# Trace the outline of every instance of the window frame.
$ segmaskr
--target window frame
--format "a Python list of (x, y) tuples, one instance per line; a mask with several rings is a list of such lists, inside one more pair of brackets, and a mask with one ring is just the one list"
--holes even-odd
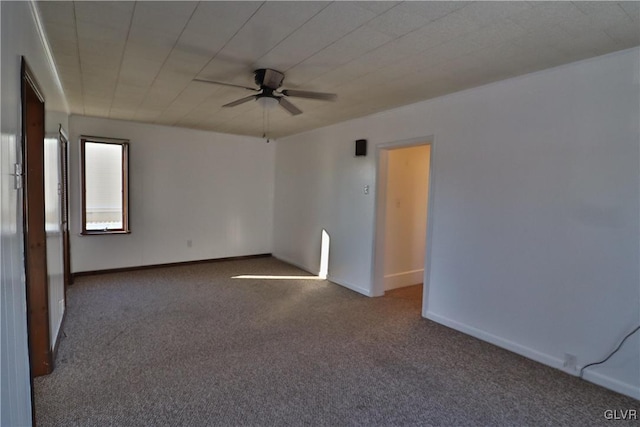
[[(81, 170), (81, 210), (82, 228), (81, 235), (97, 235), (120, 234), (131, 234), (129, 223), (129, 140), (110, 138), (89, 136), (81, 135), (80, 140)], [(86, 154), (85, 147), (87, 143), (110, 144), (122, 146), (122, 228), (102, 230), (87, 230), (86, 215)]]

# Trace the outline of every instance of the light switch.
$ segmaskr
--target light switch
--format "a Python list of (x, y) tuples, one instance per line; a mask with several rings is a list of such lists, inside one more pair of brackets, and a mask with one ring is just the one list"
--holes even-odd
[(366, 195), (370, 194), (369, 193), (369, 185), (364, 185), (363, 192)]

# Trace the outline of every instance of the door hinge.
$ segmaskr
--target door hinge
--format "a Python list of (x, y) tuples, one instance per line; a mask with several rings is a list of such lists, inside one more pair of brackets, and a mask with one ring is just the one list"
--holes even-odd
[(23, 187), (23, 174), (22, 165), (18, 163), (14, 163), (14, 173), (12, 174), (15, 178), (14, 185), (14, 189), (22, 189)]

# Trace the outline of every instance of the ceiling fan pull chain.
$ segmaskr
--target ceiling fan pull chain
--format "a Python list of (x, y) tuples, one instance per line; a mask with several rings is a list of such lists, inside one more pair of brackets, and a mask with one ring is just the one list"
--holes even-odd
[(264, 108), (262, 109), (263, 115), (263, 139), (266, 139), (266, 118), (265, 120), (266, 109)]

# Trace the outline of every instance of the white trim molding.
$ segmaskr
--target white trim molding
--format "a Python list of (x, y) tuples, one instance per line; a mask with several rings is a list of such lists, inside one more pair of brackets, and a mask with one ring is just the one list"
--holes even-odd
[[(535, 361), (559, 370), (573, 376), (579, 376), (580, 366), (575, 369), (568, 369), (564, 367), (564, 361), (558, 358), (537, 351), (533, 349), (473, 327), (437, 314), (427, 310), (422, 316), (426, 318), (438, 323), (510, 351)], [(637, 387), (603, 375), (596, 372), (585, 371), (583, 375), (583, 379), (614, 391), (631, 397), (640, 400), (640, 391)]]
[(423, 283), (424, 273), (424, 269), (417, 269), (413, 270), (390, 274), (384, 276), (385, 287), (385, 291), (391, 290)]
[(66, 114), (70, 114), (70, 108), (66, 96), (57, 68), (42, 22), (37, 4), (35, 0), (29, 0), (29, 5), (37, 32), (44, 50), (45, 56), (52, 74), (54, 82), (61, 95)]

